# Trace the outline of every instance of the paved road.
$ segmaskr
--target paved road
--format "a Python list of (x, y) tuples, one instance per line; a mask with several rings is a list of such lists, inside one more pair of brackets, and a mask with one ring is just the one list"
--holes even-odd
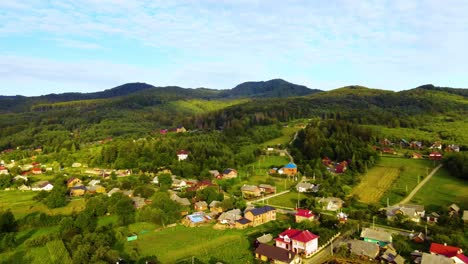
[(413, 197), (430, 179), (442, 166), (442, 164), (438, 166), (428, 175), (428, 176), (415, 187), (410, 194), (397, 204), (405, 204), (409, 202)]

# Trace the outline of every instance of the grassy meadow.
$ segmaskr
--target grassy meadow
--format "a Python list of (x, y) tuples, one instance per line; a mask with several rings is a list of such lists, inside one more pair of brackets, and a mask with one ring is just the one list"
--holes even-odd
[(418, 191), (411, 201), (411, 203), (416, 203), (426, 205), (426, 211), (436, 210), (440, 207), (445, 207), (453, 203), (458, 204), (462, 208), (468, 208), (468, 184), (467, 182), (449, 175), (448, 171), (442, 168)]
[(251, 263), (253, 258), (245, 230), (215, 230), (211, 225), (192, 228), (179, 225), (174, 227), (169, 228), (158, 231), (153, 231), (140, 235), (136, 241), (126, 242), (125, 247), (126, 250), (136, 249), (142, 256), (148, 256), (155, 255), (163, 263), (174, 263), (180, 260), (190, 260), (193, 256), (203, 261), (208, 261), (212, 258), (221, 259), (227, 263)]
[(67, 206), (53, 209), (49, 209), (47, 206), (40, 202), (33, 200), (33, 197), (39, 192), (27, 191), (19, 191), (14, 190), (10, 191), (0, 191), (0, 210), (6, 210), (10, 209), (16, 218), (20, 218), (30, 213), (37, 212), (42, 212), (53, 215), (58, 214), (70, 214), (74, 212), (78, 212), (84, 209), (85, 205), (84, 199), (76, 199), (71, 201)]
[(379, 202), (383, 205), (385, 205), (388, 197), (390, 205), (397, 203), (401, 200), (418, 184), (418, 176), (421, 181), (426, 174), (432, 170), (433, 164), (431, 161), (425, 160), (417, 160), (394, 156), (382, 156), (377, 165), (370, 169), (367, 173), (362, 176), (361, 181), (353, 190), (351, 194), (356, 194), (361, 202), (370, 204)]

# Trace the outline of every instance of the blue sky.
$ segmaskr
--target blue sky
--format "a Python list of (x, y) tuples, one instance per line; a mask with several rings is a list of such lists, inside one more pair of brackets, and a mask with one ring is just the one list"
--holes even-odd
[(192, 0), (144, 1), (116, 0), (46, 1), (40, 0), (0, 1), (0, 95), (35, 95), (66, 92), (91, 92), (107, 89), (128, 82), (145, 82), (158, 86), (175, 85), (186, 87), (231, 88), (244, 81), (256, 81), (280, 78), (312, 88), (327, 90), (354, 84), (392, 90), (403, 90), (429, 83), (442, 86), (468, 87), (468, 15), (468, 1), (423, 1), (393, 0), (389, 1), (333, 0), (297, 1), (225, 0), (201, 1)]

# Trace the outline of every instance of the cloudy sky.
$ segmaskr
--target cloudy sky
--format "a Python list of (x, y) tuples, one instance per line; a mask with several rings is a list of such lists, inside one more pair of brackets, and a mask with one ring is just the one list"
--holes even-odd
[(75, 91), (88, 92), (103, 90), (128, 82), (145, 82), (158, 86), (175, 85), (187, 87), (231, 88), (244, 81), (256, 81), (277, 78), (319, 89), (327, 90), (347, 85), (358, 84), (370, 87), (394, 90), (408, 89), (427, 83), (443, 86), (468, 88), (468, 0), (413, 1), (401, 0), (380, 1), (346, 0), (263, 1), (259, 0), (204, 0), (131, 1), (127, 0), (59, 0), (55, 1), (31, 0), (18, 1), (0, 0), (0, 95), (34, 95)]

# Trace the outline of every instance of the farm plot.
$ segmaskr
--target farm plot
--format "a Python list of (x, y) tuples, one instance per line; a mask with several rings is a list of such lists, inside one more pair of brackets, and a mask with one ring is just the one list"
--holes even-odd
[(353, 189), (352, 194), (358, 196), (360, 201), (367, 204), (378, 203), (384, 194), (391, 186), (394, 181), (398, 178), (399, 174), (399, 169), (394, 167), (390, 167), (376, 166), (369, 170), (367, 174), (363, 177), (360, 183), (357, 187)]

